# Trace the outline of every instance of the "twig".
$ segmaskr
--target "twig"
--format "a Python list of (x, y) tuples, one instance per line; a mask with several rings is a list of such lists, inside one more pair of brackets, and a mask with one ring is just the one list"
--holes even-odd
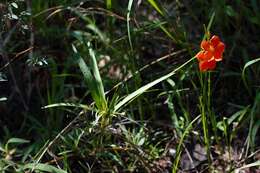
[(178, 51), (172, 52), (170, 53), (157, 59), (154, 61), (153, 61), (139, 69), (139, 70), (136, 71), (121, 82), (120, 82), (117, 84), (111, 89), (104, 94), (106, 94), (110, 93), (113, 90), (124, 83), (125, 83), (133, 77), (141, 72), (152, 65), (153, 65), (168, 58), (172, 56), (177, 55), (186, 51), (187, 50), (183, 49)]
[(50, 142), (48, 145), (43, 151), (39, 157), (36, 161), (36, 164), (39, 163), (39, 162), (45, 154), (52, 146), (54, 144), (55, 144), (58, 139), (66, 132), (72, 127), (72, 124), (73, 126), (75, 122), (76, 123), (78, 119), (81, 115), (85, 113), (85, 111), (81, 111), (68, 125), (64, 128), (63, 129), (55, 138), (51, 141)]
[(0, 71), (4, 70), (7, 66), (8, 68), (8, 64), (9, 65), (14, 61), (20, 56), (28, 52), (29, 50), (30, 52), (33, 48), (34, 47), (29, 47), (29, 48), (18, 53), (13, 57), (15, 58), (13, 58), (3, 66), (0, 68)]

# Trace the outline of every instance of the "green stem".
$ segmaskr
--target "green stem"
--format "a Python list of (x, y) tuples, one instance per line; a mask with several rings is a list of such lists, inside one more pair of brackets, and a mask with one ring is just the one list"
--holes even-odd
[(209, 93), (206, 91), (208, 90), (207, 85), (207, 73), (203, 73), (199, 76), (201, 77), (202, 90), (202, 94), (199, 98), (199, 102), (202, 119), (203, 135), (203, 136), (206, 148), (207, 153), (207, 157), (210, 164), (211, 163), (210, 150), (210, 142), (208, 130), (208, 119), (207, 115), (208, 111), (208, 103), (210, 100), (208, 98)]
[(207, 97), (207, 109), (208, 113), (211, 123), (214, 134), (214, 136), (218, 144), (217, 128), (217, 123), (215, 115), (212, 113), (211, 104), (211, 94), (212, 96), (211, 89), (211, 74), (212, 73), (208, 72), (207, 80), (208, 82)]
[(207, 157), (210, 163), (211, 163), (210, 151), (209, 136), (208, 131), (207, 116), (205, 110), (204, 99), (202, 98), (205, 96), (200, 97), (201, 112), (202, 118), (203, 134), (205, 145), (206, 145)]

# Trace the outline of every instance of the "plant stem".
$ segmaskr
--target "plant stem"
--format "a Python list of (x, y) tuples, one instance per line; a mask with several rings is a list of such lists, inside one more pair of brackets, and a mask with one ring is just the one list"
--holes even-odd
[(212, 96), (211, 89), (211, 74), (210, 72), (206, 73), (208, 74), (207, 77), (207, 85), (208, 83), (207, 92), (207, 110), (211, 123), (215, 139), (216, 139), (217, 143), (218, 143), (217, 129), (217, 125), (216, 118), (212, 111), (211, 106), (211, 94)]
[(201, 109), (200, 107), (201, 111), (202, 121), (203, 130), (203, 134), (205, 145), (206, 145), (207, 157), (210, 163), (211, 163), (210, 151), (209, 140), (208, 130), (207, 117), (205, 110), (205, 108), (203, 96), (201, 98), (200, 96), (199, 102), (200, 100)]

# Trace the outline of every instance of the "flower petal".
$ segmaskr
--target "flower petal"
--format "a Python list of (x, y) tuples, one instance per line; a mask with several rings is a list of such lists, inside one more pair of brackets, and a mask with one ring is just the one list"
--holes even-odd
[(216, 66), (216, 61), (214, 60), (210, 61), (208, 61), (208, 69), (210, 70), (214, 70)]
[(212, 59), (213, 55), (214, 54), (210, 51), (204, 51), (204, 60), (208, 60)]
[(194, 56), (200, 61), (201, 61), (205, 59), (204, 56), (204, 51), (201, 51), (199, 52)]
[(225, 44), (221, 42), (216, 46), (214, 54), (214, 57), (216, 61), (221, 61), (222, 60), (222, 56), (225, 48)]
[(200, 47), (201, 45), (201, 49), (206, 50), (208, 50), (210, 46), (210, 45), (209, 41), (204, 40), (202, 41)]
[(212, 52), (208, 51), (205, 51), (203, 50), (199, 52), (194, 56), (200, 61), (203, 61), (212, 59), (213, 58), (214, 58), (213, 54), (214, 55)]
[(207, 61), (203, 61), (199, 62), (199, 67), (200, 71), (205, 72), (203, 71), (207, 71), (208, 67), (207, 66)]
[(204, 71), (213, 70), (216, 66), (216, 61), (214, 60), (210, 60), (212, 61), (201, 61), (199, 64), (200, 71)]
[(217, 36), (216, 35), (212, 36), (212, 38), (210, 40), (211, 45), (212, 44), (214, 48), (220, 43), (220, 38)]

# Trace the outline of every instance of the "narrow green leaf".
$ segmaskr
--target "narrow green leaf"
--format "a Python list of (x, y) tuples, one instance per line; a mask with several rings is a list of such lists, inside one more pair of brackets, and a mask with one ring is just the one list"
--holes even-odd
[[(107, 107), (107, 103), (106, 101), (104, 89), (102, 81), (98, 67), (96, 60), (95, 52), (94, 51), (91, 47), (91, 43), (89, 41), (87, 44), (89, 52), (89, 53), (91, 60), (91, 66), (93, 70), (93, 72), (94, 80), (95, 80), (98, 93), (97, 93), (99, 98), (98, 99), (99, 103), (100, 102), (102, 110), (105, 110)], [(96, 99), (95, 101), (97, 101)]]
[(252, 131), (250, 135), (251, 140), (250, 140), (253, 145), (251, 146), (256, 146), (253, 144), (255, 144), (257, 136), (257, 133), (260, 126), (260, 120), (257, 120), (254, 124), (253, 129), (252, 127)]
[(160, 29), (170, 38), (171, 38), (174, 43), (178, 43), (178, 42), (170, 32), (162, 25), (160, 25)]
[(0, 100), (0, 102), (5, 101), (8, 99), (5, 97), (1, 97)]
[(10, 139), (9, 139), (5, 145), (5, 150), (9, 151), (7, 150), (9, 150), (9, 145), (12, 144), (21, 144), (28, 143), (31, 141), (19, 138), (12, 138)]
[(103, 34), (100, 30), (95, 24), (91, 23), (92, 24), (88, 24), (86, 27), (91, 30), (96, 34), (98, 35), (100, 39), (103, 43), (108, 44), (109, 42), (109, 40), (104, 33)]
[(173, 98), (172, 94), (169, 94), (168, 97), (167, 102), (169, 111), (170, 111), (171, 116), (174, 126), (177, 130), (178, 134), (182, 134), (179, 132), (182, 132), (178, 129), (180, 129), (179, 121), (177, 117), (177, 115), (175, 111), (175, 108), (173, 102)]
[(254, 162), (250, 164), (245, 165), (235, 170), (235, 173), (239, 173), (240, 171), (241, 170), (247, 168), (253, 167), (260, 166), (260, 161), (255, 161), (257, 162)]
[(86, 46), (87, 46), (89, 52), (90, 60), (90, 66), (91, 68), (88, 67), (83, 59), (78, 52), (75, 46), (73, 44), (72, 47), (74, 52), (79, 66), (82, 73), (90, 91), (92, 97), (97, 107), (100, 111), (105, 111), (107, 107), (107, 103), (106, 101), (104, 89), (102, 81), (97, 64), (94, 50), (91, 48), (91, 44), (89, 41)]
[(167, 79), (172, 76), (179, 70), (189, 63), (196, 58), (194, 57), (192, 58), (177, 68), (171, 72), (151, 82), (143, 86), (137, 90), (130, 94), (121, 101), (116, 105), (115, 104), (115, 109), (114, 109), (115, 111), (119, 109), (124, 105), (127, 103), (131, 102), (133, 100), (138, 97), (138, 96), (142, 94), (152, 87), (161, 82)]
[(260, 61), (260, 58), (259, 58), (252, 60), (248, 62), (245, 64), (243, 69), (242, 74), (244, 77), (245, 71), (249, 66), (250, 66), (254, 64), (259, 61)]
[(210, 20), (207, 26), (206, 31), (202, 40), (205, 40), (207, 36), (208, 31), (209, 32), (214, 20), (215, 16), (215, 12), (213, 12), (210, 18)]
[(132, 42), (131, 39), (130, 24), (130, 15), (133, 2), (133, 0), (129, 0), (128, 4), (127, 13), (127, 29), (129, 42), (131, 50), (133, 50)]
[(237, 118), (237, 122), (238, 120), (240, 122), (244, 116), (245, 114), (246, 116), (246, 114), (249, 110), (250, 106), (248, 106), (243, 109), (239, 111), (234, 114), (229, 118), (228, 119), (228, 123), (230, 126), (232, 122), (233, 123)]
[(159, 7), (157, 3), (155, 2), (157, 1), (152, 0), (148, 0), (149, 3), (154, 7), (157, 12), (159, 12), (163, 17), (164, 15), (164, 14), (160, 8)]
[(107, 9), (111, 9), (112, 7), (112, 0), (106, 0), (106, 5)]
[(259, 60), (260, 62), (260, 58), (259, 58), (252, 60), (246, 63), (244, 66), (242, 73), (242, 79), (244, 83), (244, 85), (245, 85), (247, 89), (249, 89), (248, 85), (246, 81), (245, 74), (246, 69), (252, 65), (258, 62)]
[(39, 163), (37, 164), (31, 163), (27, 164), (23, 167), (23, 170), (28, 170), (26, 169), (35, 170), (43, 171), (51, 173), (67, 173), (67, 171), (60, 169), (57, 168), (53, 166), (45, 164)]
[(6, 79), (6, 75), (4, 73), (0, 72), (0, 82), (4, 82), (9, 81)]
[(233, 17), (237, 16), (237, 15), (236, 11), (231, 7), (233, 6), (228, 5), (225, 7), (225, 11), (228, 16)]
[(19, 138), (12, 138), (8, 140), (7, 143), (8, 144), (21, 144), (28, 143), (31, 141)]
[(13, 2), (11, 4), (14, 8), (18, 8), (18, 7), (17, 3)]
[(88, 89), (89, 88), (91, 95), (93, 99), (96, 103), (97, 107), (101, 107), (101, 106), (98, 101), (99, 99), (99, 98), (96, 85), (95, 81), (88, 66), (87, 66), (85, 62), (78, 52), (77, 51), (76, 47), (73, 44), (72, 46), (73, 50), (77, 59), (77, 62), (79, 66), (81, 71), (83, 74), (85, 80), (87, 84)]
[(86, 105), (82, 104), (68, 103), (54, 103), (56, 104), (52, 104), (42, 107), (42, 109), (44, 109), (56, 107), (72, 107), (81, 108), (87, 110), (91, 110), (89, 109), (91, 108)]

